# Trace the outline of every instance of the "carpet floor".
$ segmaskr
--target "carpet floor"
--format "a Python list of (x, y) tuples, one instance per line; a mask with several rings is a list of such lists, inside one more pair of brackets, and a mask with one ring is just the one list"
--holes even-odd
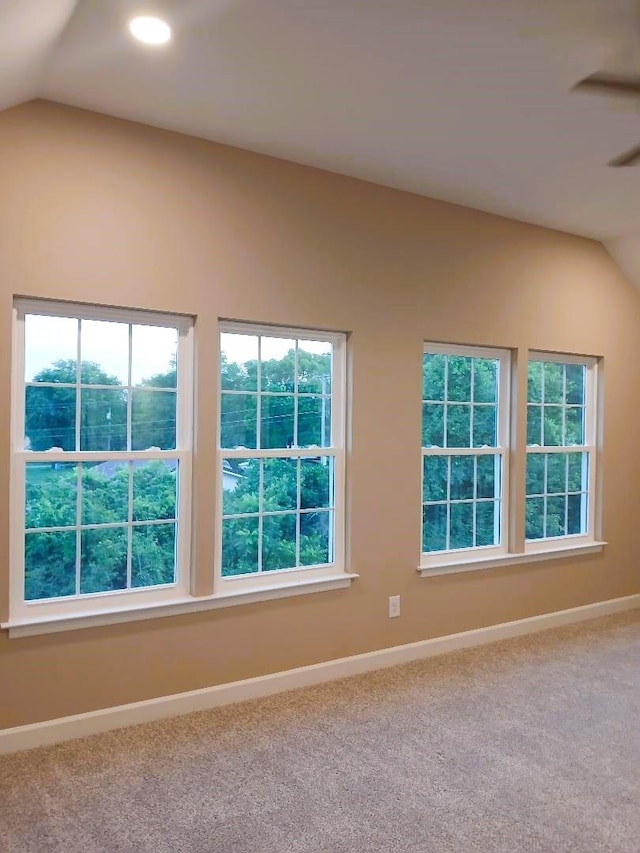
[(0, 758), (0, 850), (4, 853), (82, 853), (128, 851), (167, 853), (425, 853), (445, 851), (557, 852), (640, 851), (640, 612), (636, 611), (272, 697)]

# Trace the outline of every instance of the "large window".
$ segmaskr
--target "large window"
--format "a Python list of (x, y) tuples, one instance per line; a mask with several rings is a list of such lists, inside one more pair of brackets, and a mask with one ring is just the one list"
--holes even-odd
[(152, 601), (175, 596), (177, 588), (185, 591), (189, 572), (189, 509), (191, 450), (191, 321), (181, 317), (21, 300), (15, 307), (13, 442), (13, 616), (64, 613), (116, 607), (114, 596), (133, 596)]
[(344, 455), (344, 335), (223, 323), (220, 338), (220, 385), (218, 582), (243, 581), (250, 586), (272, 585), (280, 573), (298, 573), (307, 578), (343, 571)]
[(531, 543), (563, 537), (594, 536), (594, 494), (596, 451), (596, 425), (595, 400), (596, 364), (594, 360), (567, 356), (533, 354), (528, 365), (526, 491), (526, 540)]
[(444, 552), (504, 550), (505, 542), (507, 445), (509, 404), (508, 397), (508, 352), (465, 347), (452, 347), (427, 344), (423, 358), (422, 444), (422, 550), (424, 556), (434, 555), (440, 559)]

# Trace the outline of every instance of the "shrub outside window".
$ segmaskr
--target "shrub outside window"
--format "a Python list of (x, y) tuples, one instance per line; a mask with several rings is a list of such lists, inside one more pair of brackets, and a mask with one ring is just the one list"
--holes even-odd
[(223, 323), (220, 336), (220, 391), (217, 589), (227, 591), (231, 582), (257, 588), (278, 583), (279, 576), (286, 575), (289, 582), (304, 578), (323, 577), (344, 571), (344, 334)]
[(526, 539), (529, 548), (551, 546), (554, 540), (564, 537), (594, 537), (594, 509), (596, 450), (596, 359), (553, 354), (532, 354), (528, 366), (526, 492)]
[(187, 591), (190, 555), (190, 530), (192, 321), (186, 317), (23, 299), (15, 304), (12, 485), (13, 489), (12, 586), (11, 616), (50, 616), (127, 606), (127, 600), (163, 601)]
[(509, 354), (504, 350), (426, 344), (423, 357), (422, 429), (422, 542), (423, 564), (433, 558), (441, 562), (443, 555), (455, 552), (460, 559), (480, 552), (485, 556), (506, 550), (507, 493), (505, 487), (508, 477)]

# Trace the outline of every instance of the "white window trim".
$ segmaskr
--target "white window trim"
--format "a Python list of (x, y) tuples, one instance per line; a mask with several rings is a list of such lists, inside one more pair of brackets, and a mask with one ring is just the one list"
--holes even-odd
[(596, 534), (600, 511), (597, 505), (597, 478), (599, 471), (599, 456), (597, 443), (599, 435), (598, 386), (598, 358), (591, 356), (583, 356), (553, 352), (529, 351), (527, 364), (533, 361), (580, 365), (586, 368), (584, 408), (585, 413), (584, 436), (585, 444), (564, 446), (526, 445), (525, 450), (526, 455), (533, 453), (547, 454), (588, 453), (588, 458), (587, 529), (585, 533), (543, 538), (534, 540), (525, 540), (523, 553), (535, 556), (548, 553), (551, 557), (556, 553), (572, 547), (572, 543), (582, 542), (585, 546), (603, 544)]
[(474, 559), (457, 560), (453, 558), (449, 561), (443, 561), (438, 564), (426, 565), (420, 564), (417, 569), (421, 577), (435, 577), (450, 574), (509, 567), (540, 562), (555, 559), (575, 557), (601, 552), (608, 543), (600, 540), (588, 539), (582, 536), (575, 536), (572, 541), (567, 541), (570, 537), (563, 538), (562, 543), (553, 548), (533, 549), (522, 552), (505, 553), (497, 556), (483, 556), (476, 554)]
[[(46, 624), (59, 619), (76, 620), (97, 612), (111, 614), (125, 611), (131, 606), (152, 606), (174, 601), (188, 594), (191, 580), (191, 505), (193, 410), (193, 366), (194, 324), (191, 317), (123, 308), (114, 308), (44, 300), (16, 299), (13, 306), (11, 448), (10, 492), (11, 498), (11, 517), (9, 600), (9, 621), (1, 627), (10, 627), (13, 623)], [(176, 528), (177, 542), (175, 583), (156, 587), (102, 592), (73, 597), (29, 601), (24, 599), (24, 539), (25, 469), (27, 462), (60, 462), (89, 461), (93, 459), (128, 461), (135, 459), (178, 459), (180, 476), (176, 514)], [(174, 328), (178, 330), (178, 351), (176, 451), (24, 451), (24, 400), (25, 332), (24, 319), (26, 314), (66, 317), (74, 319), (101, 320)]]
[[(333, 346), (331, 401), (331, 424), (332, 446), (324, 448), (284, 448), (257, 450), (253, 449), (221, 449), (221, 418), (218, 416), (217, 441), (216, 538), (214, 572), (214, 595), (225, 599), (229, 596), (248, 595), (271, 588), (275, 577), (286, 579), (282, 582), (291, 586), (308, 584), (336, 578), (351, 579), (358, 576), (347, 573), (345, 520), (346, 516), (345, 442), (346, 436), (346, 354), (347, 338), (346, 333), (296, 327), (287, 327), (221, 320), (219, 324), (218, 336), (228, 333), (267, 337), (329, 342)], [(309, 458), (330, 455), (334, 458), (334, 504), (333, 508), (334, 526), (333, 562), (325, 565), (281, 569), (276, 572), (256, 573), (222, 577), (222, 481), (224, 460), (228, 458)], [(217, 394), (220, 402), (221, 388)]]
[[(420, 558), (419, 571), (424, 574), (443, 566), (454, 565), (470, 565), (480, 561), (496, 560), (508, 555), (509, 503), (510, 414), (511, 408), (511, 353), (508, 349), (477, 346), (425, 342), (423, 346), (423, 354), (435, 354), (497, 360), (499, 364), (498, 405), (498, 421), (497, 425), (498, 447), (445, 448), (421, 448), (421, 508), (422, 506), (424, 460), (425, 456), (466, 456), (497, 455), (501, 457), (501, 512), (500, 516), (501, 544), (496, 546), (478, 546), (462, 549), (452, 549), (434, 552), (422, 552)], [(422, 546), (422, 516), (420, 541)]]

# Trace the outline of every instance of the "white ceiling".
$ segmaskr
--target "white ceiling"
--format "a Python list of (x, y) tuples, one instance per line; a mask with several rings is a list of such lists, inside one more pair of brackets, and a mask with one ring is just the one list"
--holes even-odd
[[(0, 108), (38, 96), (204, 137), (415, 192), (601, 239), (616, 247), (637, 235), (640, 252), (640, 168), (607, 168), (610, 159), (640, 143), (640, 100), (569, 93), (575, 81), (601, 68), (640, 73), (640, 0), (0, 0)], [(127, 35), (126, 22), (134, 13), (157, 11), (171, 20), (175, 37), (168, 47), (151, 49), (138, 45)]]

